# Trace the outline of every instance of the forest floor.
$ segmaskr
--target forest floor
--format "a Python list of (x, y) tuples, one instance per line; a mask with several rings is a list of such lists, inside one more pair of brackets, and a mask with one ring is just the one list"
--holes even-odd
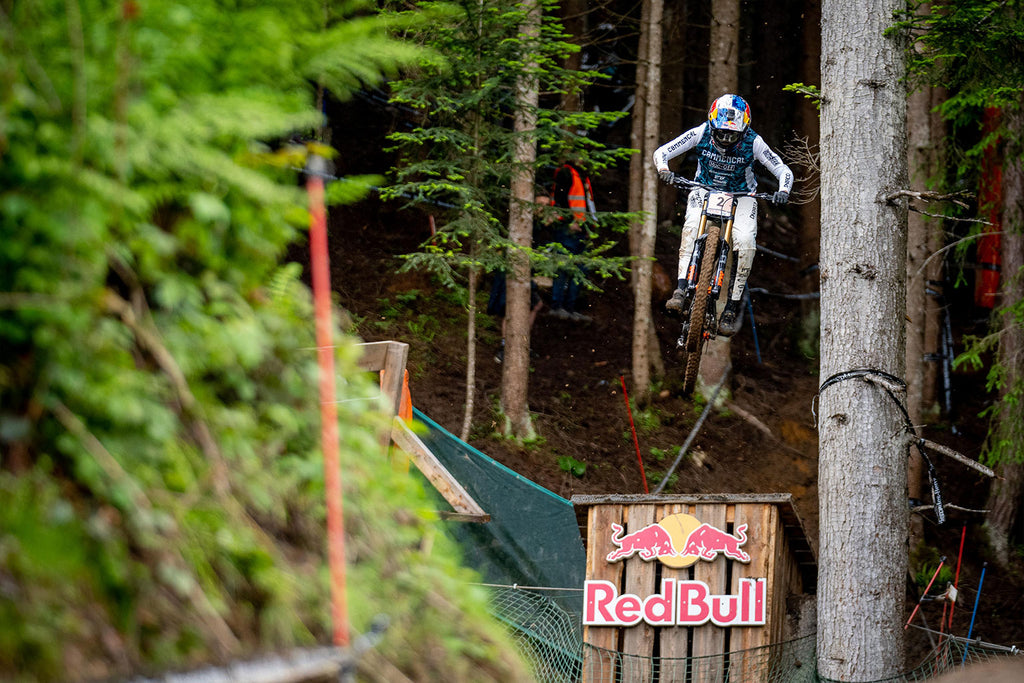
[[(632, 302), (628, 281), (609, 280), (584, 295), (581, 310), (594, 319), (588, 323), (566, 321), (541, 313), (533, 328), (528, 400), (541, 441), (525, 447), (498, 435), (498, 410), (502, 366), (493, 358), (500, 344), (500, 322), (485, 313), (489, 281), (485, 277), (479, 293), (475, 409), (469, 443), (492, 458), (565, 499), (577, 494), (644, 493), (644, 479), (652, 492), (675, 460), (704, 407), (698, 399), (680, 397), (681, 369), (672, 349), (679, 324), (655, 302), (655, 319), (667, 369), (647, 410), (627, 409), (622, 383), (630, 390)], [(816, 360), (807, 354), (800, 301), (762, 294), (753, 296), (754, 326), (749, 317), (732, 342), (731, 397), (723, 410), (712, 410), (663, 493), (790, 493), (814, 551), (818, 550), (817, 430), (812, 408), (819, 383)], [(460, 434), (466, 400), (466, 311), (422, 274), (397, 272), (403, 262), (396, 255), (410, 252), (430, 233), (425, 217), (397, 213), (371, 199), (358, 208), (335, 212), (332, 222), (332, 283), (342, 307), (354, 317), (359, 335), (366, 341), (393, 340), (409, 343), (410, 392), (415, 406), (453, 434)], [(961, 596), (951, 632), (966, 636), (982, 565), (987, 559), (979, 515), (950, 509), (941, 528), (930, 511), (925, 513), (925, 546), (912, 554), (911, 570), (923, 588), (943, 555), (950, 570), (956, 567), (962, 530), (967, 529), (960, 580)], [(972, 636), (991, 643), (1024, 646), (1024, 583), (1020, 572), (989, 568)], [(977, 459), (988, 426), (976, 416), (983, 407), (983, 375), (960, 371), (954, 377), (957, 414), (938, 416), (922, 435)], [(945, 503), (972, 509), (983, 508), (988, 485), (983, 477), (941, 456), (934, 457)], [(785, 259), (759, 253), (749, 285), (776, 293), (812, 292), (817, 286)], [(768, 247), (785, 254), (795, 232), (765, 216), (761, 233), (775, 236)], [(928, 633), (913, 628), (908, 633), (908, 665), (915, 665), (930, 648)], [(670, 272), (674, 269), (675, 237), (668, 233), (659, 237), (658, 260)], [(926, 602), (914, 623), (937, 629), (942, 610), (940, 602)], [(907, 615), (916, 603), (920, 588), (908, 581)], [(942, 593), (937, 581), (931, 593)]]

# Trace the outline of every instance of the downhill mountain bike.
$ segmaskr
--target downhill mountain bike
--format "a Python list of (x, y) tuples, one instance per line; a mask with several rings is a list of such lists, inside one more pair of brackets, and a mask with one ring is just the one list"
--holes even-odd
[(746, 196), (769, 200), (773, 195), (766, 193), (726, 192), (682, 178), (675, 178), (671, 184), (681, 190), (698, 188), (706, 190), (696, 237), (686, 273), (686, 288), (682, 330), (676, 345), (685, 362), (683, 395), (689, 395), (695, 386), (702, 354), (706, 343), (718, 334), (719, 298), (724, 290), (728, 297), (725, 275), (731, 264), (730, 284), (735, 276), (735, 260), (730, 258), (732, 254), (732, 231), (736, 209), (736, 197)]

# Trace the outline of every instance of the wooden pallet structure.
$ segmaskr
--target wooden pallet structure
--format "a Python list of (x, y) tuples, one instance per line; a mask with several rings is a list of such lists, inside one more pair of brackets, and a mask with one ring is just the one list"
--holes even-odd
[(419, 470), (453, 508), (454, 512), (441, 511), (439, 516), (450, 521), (487, 522), (491, 518), (463, 487), (438, 460), (430, 450), (412, 430), (406, 420), (401, 416), (403, 390), (406, 386), (406, 366), (408, 355), (408, 344), (394, 341), (364, 343), (359, 345), (363, 352), (359, 364), (362, 369), (381, 373), (381, 391), (387, 398), (392, 417), (390, 431), (381, 434), (381, 444), (386, 456), (390, 454), (391, 444), (395, 445), (408, 455)]
[[(775, 644), (801, 635), (786, 610), (797, 602), (813, 605), (816, 576), (816, 561), (789, 494), (705, 494), (701, 495), (591, 495), (572, 498), (586, 546), (586, 584), (584, 600), (584, 681), (673, 680), (730, 681), (728, 653)], [(732, 669), (751, 667), (752, 663), (734, 655)], [(759, 680), (751, 671), (740, 680)]]

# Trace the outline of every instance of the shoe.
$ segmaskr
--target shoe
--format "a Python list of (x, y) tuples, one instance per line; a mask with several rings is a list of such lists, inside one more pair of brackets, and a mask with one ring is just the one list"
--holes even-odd
[(670, 311), (677, 312), (683, 312), (686, 307), (686, 293), (681, 289), (676, 288), (674, 291), (672, 296), (665, 304), (665, 308)]
[(500, 347), (494, 355), (494, 359), (496, 363), (501, 364), (503, 363), (504, 355), (504, 347)]
[(591, 317), (581, 313), (577, 312), (569, 312), (567, 317), (571, 320), (575, 322), (583, 322), (585, 323), (593, 321)]
[(727, 304), (722, 314), (718, 327), (718, 334), (726, 337), (730, 337), (738, 331), (740, 324), (740, 302), (731, 300)]
[(565, 320), (571, 317), (569, 312), (562, 308), (555, 308), (550, 310), (548, 314), (553, 317)]

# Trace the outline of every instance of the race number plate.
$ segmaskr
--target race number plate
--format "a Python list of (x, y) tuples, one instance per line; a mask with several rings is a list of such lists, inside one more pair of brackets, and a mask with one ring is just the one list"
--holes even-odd
[(725, 193), (711, 192), (708, 199), (707, 210), (707, 215), (725, 219), (731, 218), (734, 199), (731, 195)]

